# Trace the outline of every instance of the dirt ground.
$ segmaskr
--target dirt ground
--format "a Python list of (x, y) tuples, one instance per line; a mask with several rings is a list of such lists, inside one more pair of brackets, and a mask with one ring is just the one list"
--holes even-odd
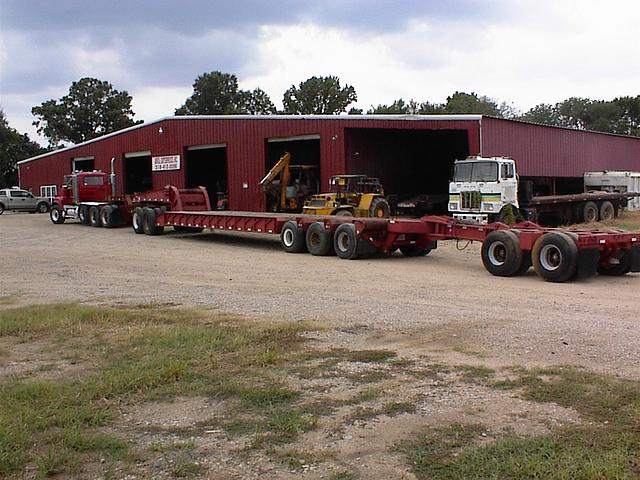
[[(394, 350), (402, 358), (426, 358), (449, 365), (469, 364), (494, 368), (513, 366), (583, 365), (591, 370), (640, 379), (640, 275), (634, 274), (558, 284), (544, 282), (533, 272), (518, 278), (495, 278), (485, 271), (480, 258), (480, 246), (443, 242), (425, 258), (388, 257), (348, 261), (336, 258), (283, 253), (277, 237), (215, 233), (181, 234), (170, 232), (158, 238), (134, 234), (131, 229), (98, 230), (73, 222), (53, 226), (47, 215), (7, 214), (0, 216), (0, 247), (1, 295), (14, 297), (19, 304), (73, 300), (107, 304), (166, 303), (188, 306), (213, 306), (223, 311), (261, 318), (313, 320), (330, 328), (315, 335), (329, 347)], [(305, 436), (298, 448), (315, 449), (330, 448), (340, 453), (341, 464), (365, 478), (414, 478), (407, 468), (394, 455), (382, 455), (385, 446), (427, 422), (465, 419), (471, 412), (485, 423), (522, 431), (535, 431), (550, 422), (574, 422), (573, 413), (532, 404), (480, 387), (458, 387), (430, 392), (428, 382), (386, 383), (383, 388), (401, 398), (422, 398), (414, 414), (353, 424), (338, 434), (328, 434), (335, 424)], [(204, 456), (230, 475), (209, 478), (258, 478), (267, 474), (280, 478), (297, 478), (300, 471), (310, 478), (330, 478), (329, 471), (306, 469), (280, 472), (263, 457), (234, 464), (219, 432), (209, 432)], [(165, 424), (193, 422), (201, 411), (218, 408), (203, 399), (184, 399), (180, 415), (175, 417), (176, 403), (149, 406), (129, 414)], [(529, 411), (529, 422), (522, 427), (519, 413)]]

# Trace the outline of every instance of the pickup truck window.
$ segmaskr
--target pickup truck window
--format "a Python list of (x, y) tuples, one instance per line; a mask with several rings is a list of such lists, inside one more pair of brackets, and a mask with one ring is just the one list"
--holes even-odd
[(454, 177), (454, 181), (459, 182), (493, 182), (498, 180), (498, 165), (494, 162), (466, 162), (464, 163), (455, 164)]

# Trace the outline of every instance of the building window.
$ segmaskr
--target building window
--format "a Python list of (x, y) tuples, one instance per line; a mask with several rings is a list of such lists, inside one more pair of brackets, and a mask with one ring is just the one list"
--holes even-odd
[(57, 195), (57, 185), (46, 185), (40, 187), (40, 196), (52, 199)]

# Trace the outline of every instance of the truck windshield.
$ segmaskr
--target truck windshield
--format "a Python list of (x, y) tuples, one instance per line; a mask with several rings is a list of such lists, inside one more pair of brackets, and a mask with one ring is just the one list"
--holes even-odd
[(459, 182), (490, 182), (497, 181), (498, 177), (498, 165), (494, 162), (464, 162), (455, 165), (454, 174), (454, 181)]

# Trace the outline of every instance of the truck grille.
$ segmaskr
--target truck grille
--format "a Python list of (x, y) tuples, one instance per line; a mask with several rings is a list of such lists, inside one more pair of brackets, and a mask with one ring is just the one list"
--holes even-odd
[(466, 191), (461, 193), (461, 209), (480, 209), (482, 196), (479, 191)]

